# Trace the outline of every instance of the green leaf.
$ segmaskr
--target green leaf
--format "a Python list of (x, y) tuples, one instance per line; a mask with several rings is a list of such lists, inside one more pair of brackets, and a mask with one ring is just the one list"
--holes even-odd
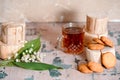
[(44, 70), (57, 69), (61, 69), (63, 68), (59, 67), (52, 65), (44, 63), (40, 63), (32, 62), (28, 63), (24, 62), (13, 62), (16, 66), (21, 67), (25, 69), (38, 70)]
[(1, 60), (0, 63), (0, 67), (7, 66), (14, 66), (13, 61), (15, 60)]
[[(36, 52), (40, 49), (41, 45), (40, 38), (38, 38), (33, 40), (26, 42), (28, 43), (25, 43), (24, 47), (20, 49), (17, 53), (18, 53), (18, 56), (15, 58), (20, 59), (21, 57), (23, 52), (25, 52), (25, 50), (28, 50), (32, 47), (33, 48), (33, 52), (34, 50)], [(32, 46), (33, 44), (34, 46), (33, 47)]]

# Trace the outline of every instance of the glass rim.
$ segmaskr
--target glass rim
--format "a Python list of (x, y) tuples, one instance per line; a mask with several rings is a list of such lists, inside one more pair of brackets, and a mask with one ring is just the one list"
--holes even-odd
[(62, 28), (73, 27), (78, 27), (82, 29), (83, 28), (85, 28), (85, 24), (77, 23), (73, 22), (69, 22), (64, 24), (63, 23)]

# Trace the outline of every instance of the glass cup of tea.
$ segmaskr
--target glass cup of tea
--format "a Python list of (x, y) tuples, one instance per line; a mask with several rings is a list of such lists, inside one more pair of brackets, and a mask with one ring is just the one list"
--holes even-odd
[(84, 25), (81, 25), (77, 23), (68, 23), (62, 26), (62, 37), (61, 35), (58, 39), (58, 48), (65, 52), (65, 53), (72, 54), (79, 54), (83, 52), (84, 50)]

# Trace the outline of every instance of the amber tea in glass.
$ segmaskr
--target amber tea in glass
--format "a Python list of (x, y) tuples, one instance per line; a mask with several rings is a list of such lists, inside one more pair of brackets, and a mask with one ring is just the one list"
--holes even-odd
[(62, 29), (62, 44), (61, 42), (62, 45), (61, 46), (64, 52), (71, 54), (79, 54), (83, 52), (84, 48), (84, 43), (83, 45), (84, 40), (84, 36), (83, 25), (82, 27), (78, 25), (74, 25), (70, 26), (71, 25), (67, 26), (63, 26)]

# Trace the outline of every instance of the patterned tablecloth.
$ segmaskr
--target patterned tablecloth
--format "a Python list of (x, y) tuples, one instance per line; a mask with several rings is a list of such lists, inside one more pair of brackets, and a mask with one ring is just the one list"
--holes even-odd
[(99, 73), (85, 74), (82, 73), (77, 70), (76, 69), (77, 63), (79, 60), (79, 63), (87, 61), (86, 60), (85, 53), (80, 54), (75, 56), (68, 54), (65, 53), (60, 50), (56, 49), (56, 47), (57, 37), (61, 35), (61, 26), (64, 24), (62, 23), (27, 23), (26, 32), (26, 40), (30, 40), (36, 38), (40, 32), (42, 45), (40, 54), (42, 54), (44, 55), (43, 62), (63, 67), (65, 69), (59, 70), (52, 70), (40, 71), (28, 70), (16, 67), (1, 67), (0, 70), (0, 80), (120, 80), (120, 23), (109, 23), (108, 28), (109, 33), (109, 37), (113, 40), (115, 45), (116, 51), (117, 64), (116, 64), (115, 68), (109, 69), (105, 69), (103, 73)]

